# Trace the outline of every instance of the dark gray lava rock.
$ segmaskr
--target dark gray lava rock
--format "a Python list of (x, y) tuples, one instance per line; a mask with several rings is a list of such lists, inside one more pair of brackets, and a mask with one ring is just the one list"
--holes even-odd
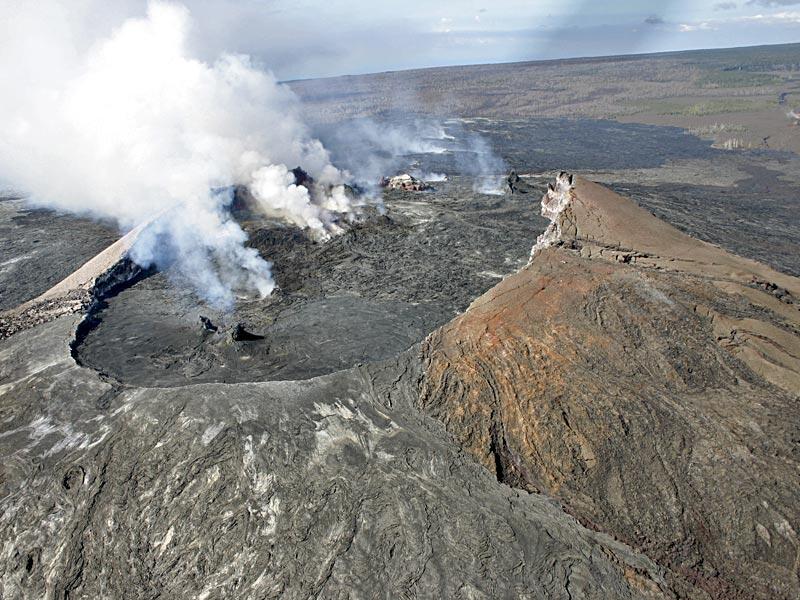
[(244, 325), (241, 323), (237, 323), (233, 328), (231, 332), (231, 339), (234, 341), (254, 341), (264, 339), (264, 336), (253, 333), (245, 329)]
[(506, 180), (510, 191), (513, 194), (525, 194), (533, 192), (534, 188), (520, 177), (513, 169), (509, 174)]
[(218, 328), (207, 316), (200, 315), (199, 319), (204, 329), (209, 332), (217, 332)]

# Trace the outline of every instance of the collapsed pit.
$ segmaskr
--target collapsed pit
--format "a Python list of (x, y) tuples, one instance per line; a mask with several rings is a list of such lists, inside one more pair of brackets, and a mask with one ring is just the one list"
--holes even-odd
[[(73, 348), (78, 362), (127, 385), (169, 387), (193, 383), (307, 379), (366, 363), (389, 359), (412, 346), (465, 309), (470, 302), (526, 262), (535, 233), (546, 225), (533, 209), (530, 196), (491, 197), (473, 192), (471, 182), (456, 178), (429, 194), (397, 191), (386, 193), (388, 216), (373, 216), (324, 244), (311, 239), (298, 229), (252, 219), (243, 222), (252, 246), (272, 264), (279, 287), (269, 298), (242, 300), (229, 315), (199, 304), (189, 287), (171, 279), (171, 273), (159, 273), (139, 281), (110, 298), (94, 313), (92, 325)], [(240, 323), (263, 339), (239, 341), (232, 339), (231, 330)], [(200, 315), (206, 316), (219, 331), (213, 331), (201, 324)]]

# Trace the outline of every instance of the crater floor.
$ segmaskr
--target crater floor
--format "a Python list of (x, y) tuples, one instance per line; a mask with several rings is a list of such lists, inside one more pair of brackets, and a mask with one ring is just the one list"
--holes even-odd
[[(315, 243), (298, 230), (257, 221), (245, 222), (253, 246), (272, 263), (279, 288), (270, 298), (241, 300), (232, 314), (223, 314), (209, 307), (200, 307), (188, 287), (170, 280), (170, 273), (161, 273), (140, 282), (108, 300), (96, 316), (96, 324), (76, 346), (77, 360), (125, 384), (166, 387), (192, 383), (306, 379), (353, 366), (388, 359), (402, 352), (465, 309), (471, 301), (525, 263), (535, 236), (547, 224), (534, 210), (541, 193), (510, 196), (490, 196), (473, 193), (470, 183), (457, 180), (439, 184), (436, 191), (423, 193), (390, 192), (386, 198), (388, 216), (373, 215), (343, 235), (323, 244)], [(238, 322), (263, 339), (235, 342), (229, 334)], [(219, 331), (210, 333), (200, 325), (200, 315), (210, 318)]]

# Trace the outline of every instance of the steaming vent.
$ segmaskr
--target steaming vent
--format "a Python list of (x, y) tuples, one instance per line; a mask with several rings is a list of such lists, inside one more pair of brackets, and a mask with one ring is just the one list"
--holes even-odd
[(424, 181), (416, 178), (409, 174), (406, 173), (388, 178), (383, 178), (380, 183), (381, 187), (392, 190), (411, 191), (424, 191), (433, 189), (431, 185)]
[(541, 202), (541, 215), (551, 221), (546, 229), (538, 238), (531, 252), (531, 259), (539, 251), (553, 245), (559, 241), (562, 235), (561, 226), (561, 215), (573, 199), (574, 176), (566, 172), (561, 172), (554, 183), (548, 184), (548, 190), (543, 196)]
[[(192, 20), (188, 9), (176, 2), (149, 0), (145, 16), (130, 18), (90, 44), (72, 45), (81, 36), (69, 19), (39, 19), (40, 3), (21, 3), (14, 19), (36, 24), (35, 39), (48, 41), (39, 52), (29, 52), (31, 33), (12, 30), (4, 41), (5, 55), (17, 57), (4, 73), (15, 85), (0, 97), (0, 111), (6, 124), (0, 139), (0, 172), (38, 205), (113, 221), (125, 232), (147, 223), (128, 255), (140, 267), (173, 270), (209, 304), (229, 309), (241, 295), (267, 297), (275, 287), (269, 262), (246, 244), (247, 235), (230, 213), (235, 188), (246, 187), (261, 214), (305, 229), (316, 239), (326, 239), (341, 232), (343, 223), (356, 217), (366, 199), (355, 200), (345, 184), (353, 178), (332, 163), (329, 152), (304, 123), (298, 100), (293, 91), (246, 56), (223, 53), (209, 61), (192, 56), (190, 40)], [(292, 168), (301, 164), (304, 177)]]
[(326, 218), (318, 220), (311, 216), (290, 209), (285, 206), (262, 202), (259, 195), (263, 190), (258, 187), (238, 185), (231, 190), (232, 197), (229, 209), (232, 216), (238, 220), (262, 217), (297, 226), (306, 230), (309, 236), (319, 241), (326, 241), (335, 235), (342, 233), (350, 222), (359, 218), (361, 209), (369, 202), (364, 195), (364, 191), (357, 186), (344, 183), (335, 185), (319, 182), (300, 166), (288, 170), (283, 183), (290, 194), (307, 197), (311, 206), (320, 207)]

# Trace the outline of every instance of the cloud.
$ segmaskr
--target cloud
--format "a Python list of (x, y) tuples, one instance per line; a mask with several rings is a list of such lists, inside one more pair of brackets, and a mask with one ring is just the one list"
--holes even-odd
[(737, 9), (738, 5), (736, 2), (732, 2), (720, 2), (714, 5), (714, 11), (725, 11)]
[(767, 24), (785, 24), (800, 23), (800, 11), (785, 11), (766, 15), (761, 14), (738, 17), (733, 21), (740, 22), (755, 22)]
[(748, 0), (747, 5), (755, 5), (767, 7), (772, 7), (787, 6), (796, 5), (800, 4), (800, 0)]
[[(183, 0), (191, 7), (193, 22), (189, 43), (195, 57), (211, 64), (223, 52), (246, 54), (268, 66), (281, 80), (460, 64), (472, 64), (574, 56), (677, 50), (685, 47), (750, 45), (766, 39), (780, 44), (798, 40), (780, 21), (766, 22), (757, 35), (753, 29), (737, 28), (720, 23), (730, 35), (726, 37), (708, 32), (686, 35), (668, 35), (682, 22), (706, 21), (716, 26), (715, 17), (761, 12), (768, 14), (775, 9), (746, 5), (747, 0), (711, 0), (706, 3), (673, 0), (603, 3), (592, 0), (542, 0), (538, 2), (511, 0), (499, 4), (502, 10), (483, 2), (466, 3), (462, 0), (444, 0), (434, 3), (412, 0), (404, 4), (396, 0), (378, 3), (354, 0), (344, 5), (316, 0), (293, 3), (259, 0)], [(104, 26), (103, 36), (109, 34), (113, 26), (141, 12), (145, 0), (117, 0), (108, 3), (97, 0), (61, 0), (66, 7), (93, 4), (92, 23)], [(713, 13), (714, 4), (736, 2), (738, 9)], [(649, 25), (642, 23), (648, 15), (662, 17), (666, 24)], [(39, 3), (20, 0), (0, 0), (0, 4), (30, 5)], [(91, 35), (76, 34), (76, 41), (96, 39), (97, 25)], [(441, 16), (454, 18), (452, 23), (440, 23)], [(560, 37), (564, 31), (570, 37), (568, 44)], [(476, 13), (481, 17), (480, 23), (473, 20)]]
[[(706, 31), (721, 31), (726, 32), (747, 30), (752, 35), (756, 35), (754, 30), (750, 25), (759, 26), (759, 35), (778, 30), (780, 28), (789, 34), (796, 29), (796, 25), (800, 24), (800, 11), (780, 11), (734, 16), (693, 23), (683, 23), (678, 26), (678, 31), (682, 33), (690, 33)], [(794, 40), (784, 40), (783, 43), (794, 43)], [(753, 42), (761, 41), (757, 38), (753, 38)]]
[(664, 19), (661, 16), (652, 15), (647, 17), (644, 21), (645, 24), (654, 26), (657, 25), (661, 25), (665, 23)]
[(689, 32), (704, 31), (711, 30), (714, 28), (707, 22), (703, 22), (695, 24), (679, 24), (679, 31), (684, 33)]

